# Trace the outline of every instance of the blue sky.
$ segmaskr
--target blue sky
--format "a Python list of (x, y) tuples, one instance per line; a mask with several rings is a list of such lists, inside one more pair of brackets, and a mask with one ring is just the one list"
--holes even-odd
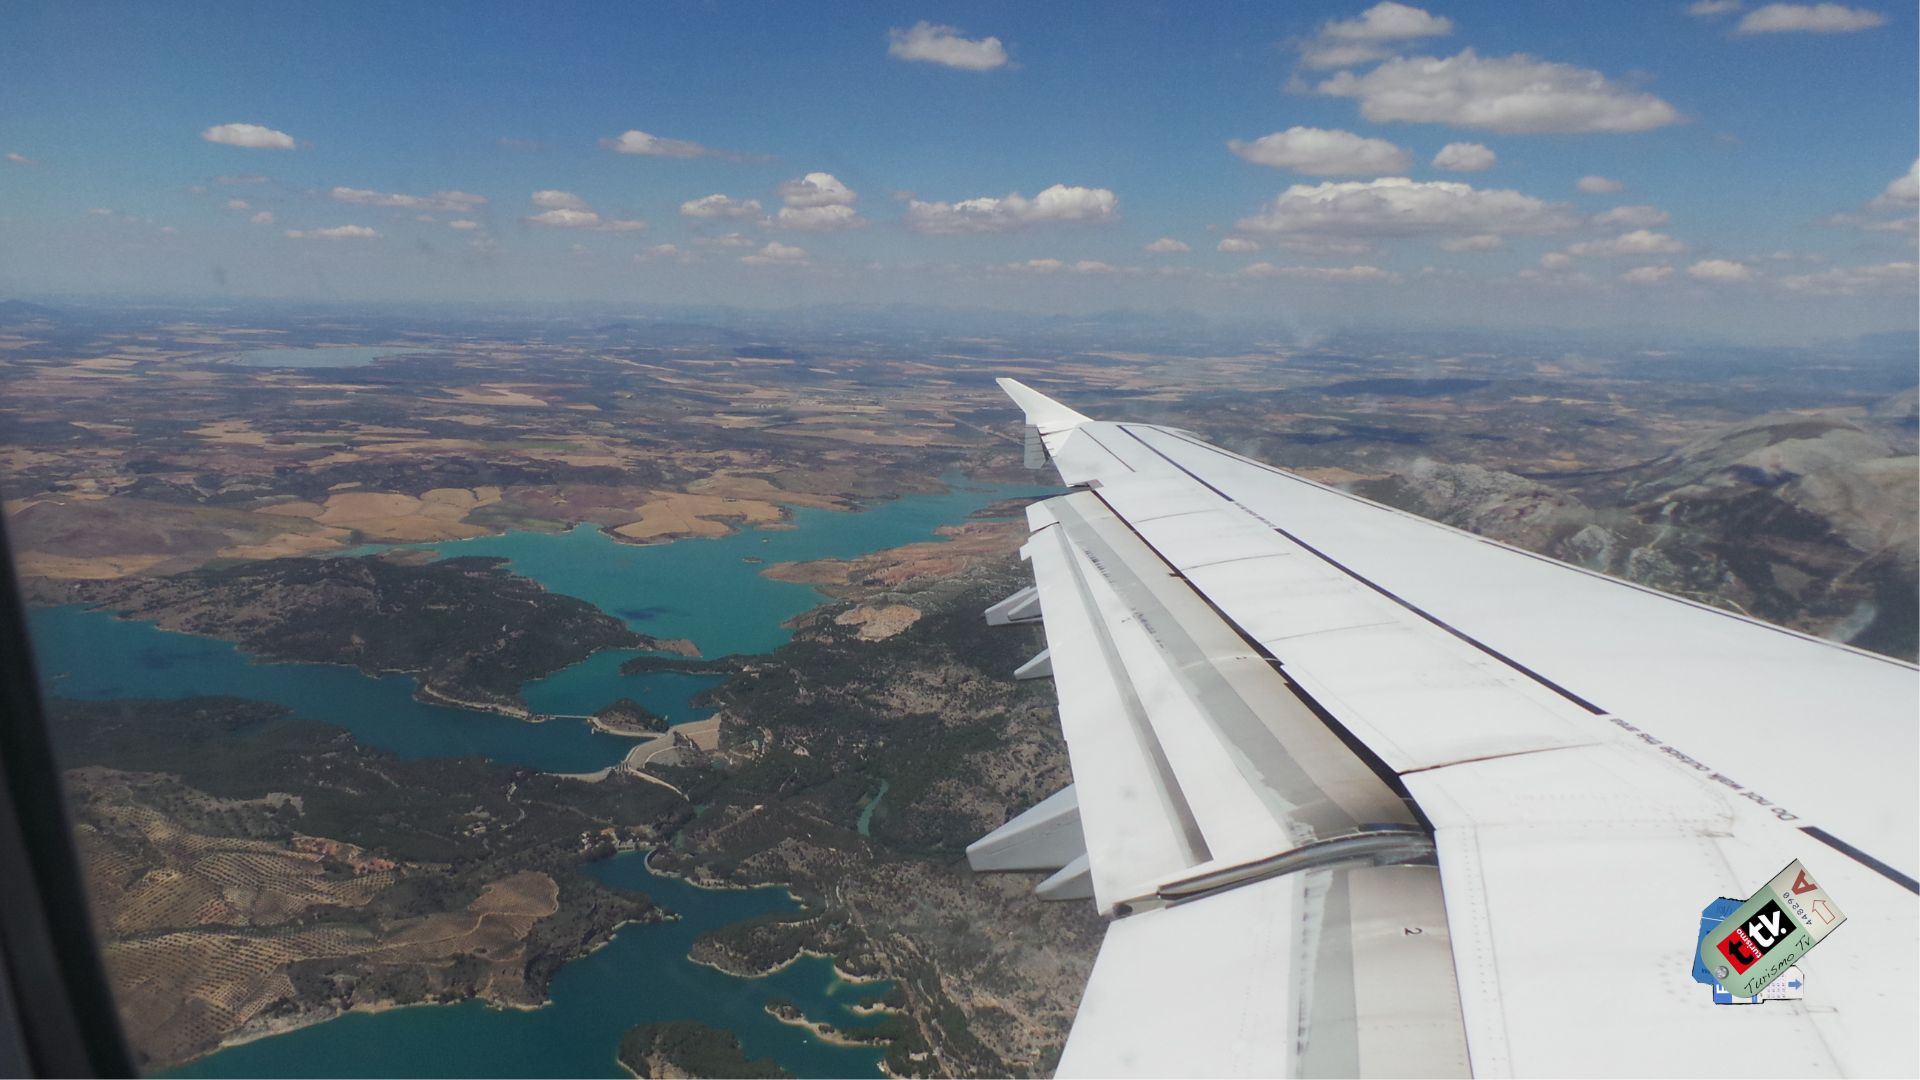
[(1856, 4), (1039, 4), (147, 5), (60, 3), (15, 7), (0, 62), (0, 291), (367, 299), (563, 299), (768, 305), (877, 300), (1061, 311), (1180, 307), (1335, 325), (1375, 323), (1662, 325), (1768, 339), (1915, 327), (1916, 26), (1912, 4)]

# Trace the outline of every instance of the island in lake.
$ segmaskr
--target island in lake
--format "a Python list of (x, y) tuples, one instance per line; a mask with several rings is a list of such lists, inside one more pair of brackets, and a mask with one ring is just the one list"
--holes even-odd
[(736, 1035), (695, 1021), (670, 1021), (636, 1026), (624, 1034), (620, 1042), (618, 1054), (621, 1066), (636, 1078), (710, 1077), (715, 1078), (786, 1078), (792, 1076), (770, 1058), (747, 1059)]

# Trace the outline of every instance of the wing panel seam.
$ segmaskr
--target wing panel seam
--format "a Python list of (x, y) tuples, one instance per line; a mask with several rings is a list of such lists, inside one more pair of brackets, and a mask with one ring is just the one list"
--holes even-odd
[[(1916, 666), (1895, 658), (1800, 632), (1665, 592), (1631, 581), (1572, 564), (1387, 506), (1234, 453), (1168, 429), (1156, 427), (1152, 429), (1199, 449), (1206, 450), (1281, 478), (1425, 525), (1454, 533), (1482, 544), (1617, 585), (1780, 634), (1834, 648), (1908, 669)], [(1115, 424), (1123, 431), (1188, 475), (1194, 475), (1143, 440), (1126, 425)], [(1224, 498), (1233, 498), (1209, 484), (1209, 488)]]
[[(1331, 557), (1282, 527), (1266, 522), (1272, 530), (1339, 571), (1428, 622), (1505, 665), (1595, 716), (1608, 716), (1609, 711), (1549, 679), (1507, 655), (1451, 625)], [(1246, 509), (1239, 501), (1147, 442), (1125, 425), (1121, 430), (1185, 475), (1234, 505)]]
[[(1331, 711), (1286, 671), (1284, 663), (1264, 644), (1251, 636), (1209, 596), (1192, 583), (1180, 569), (1148, 539), (1136, 531), (1135, 535), (1151, 552), (1170, 568), (1172, 575), (1188, 587), (1249, 650), (1269, 663), (1290, 691), (1351, 753), (1404, 802), (1421, 826), (1431, 834), (1433, 826), (1396, 771), (1370, 747), (1335, 717)], [(1090, 491), (1122, 521), (1127, 520), (1097, 491)]]

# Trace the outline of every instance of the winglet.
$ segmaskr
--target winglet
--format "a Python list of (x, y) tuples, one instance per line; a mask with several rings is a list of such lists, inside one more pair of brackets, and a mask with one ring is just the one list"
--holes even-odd
[(1011, 378), (997, 378), (996, 383), (1024, 411), (1027, 423), (1037, 428), (1044, 436), (1070, 430), (1084, 424), (1092, 422), (1091, 418), (1071, 409)]

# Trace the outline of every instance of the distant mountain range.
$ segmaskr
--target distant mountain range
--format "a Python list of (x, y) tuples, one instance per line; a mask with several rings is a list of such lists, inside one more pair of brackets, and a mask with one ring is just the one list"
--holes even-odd
[(1716, 431), (1613, 478), (1617, 499), (1602, 506), (1515, 474), (1468, 465), (1420, 464), (1407, 473), (1356, 485), (1369, 497), (1563, 560), (1908, 660), (1920, 655), (1920, 609), (1914, 567), (1920, 560), (1920, 460), (1912, 454), (1916, 393), (1910, 390), (1879, 403), (1866, 418), (1841, 414), (1773, 414)]
[(58, 309), (18, 300), (0, 300), (0, 325), (6, 325), (30, 322), (49, 322), (60, 321), (65, 315)]

